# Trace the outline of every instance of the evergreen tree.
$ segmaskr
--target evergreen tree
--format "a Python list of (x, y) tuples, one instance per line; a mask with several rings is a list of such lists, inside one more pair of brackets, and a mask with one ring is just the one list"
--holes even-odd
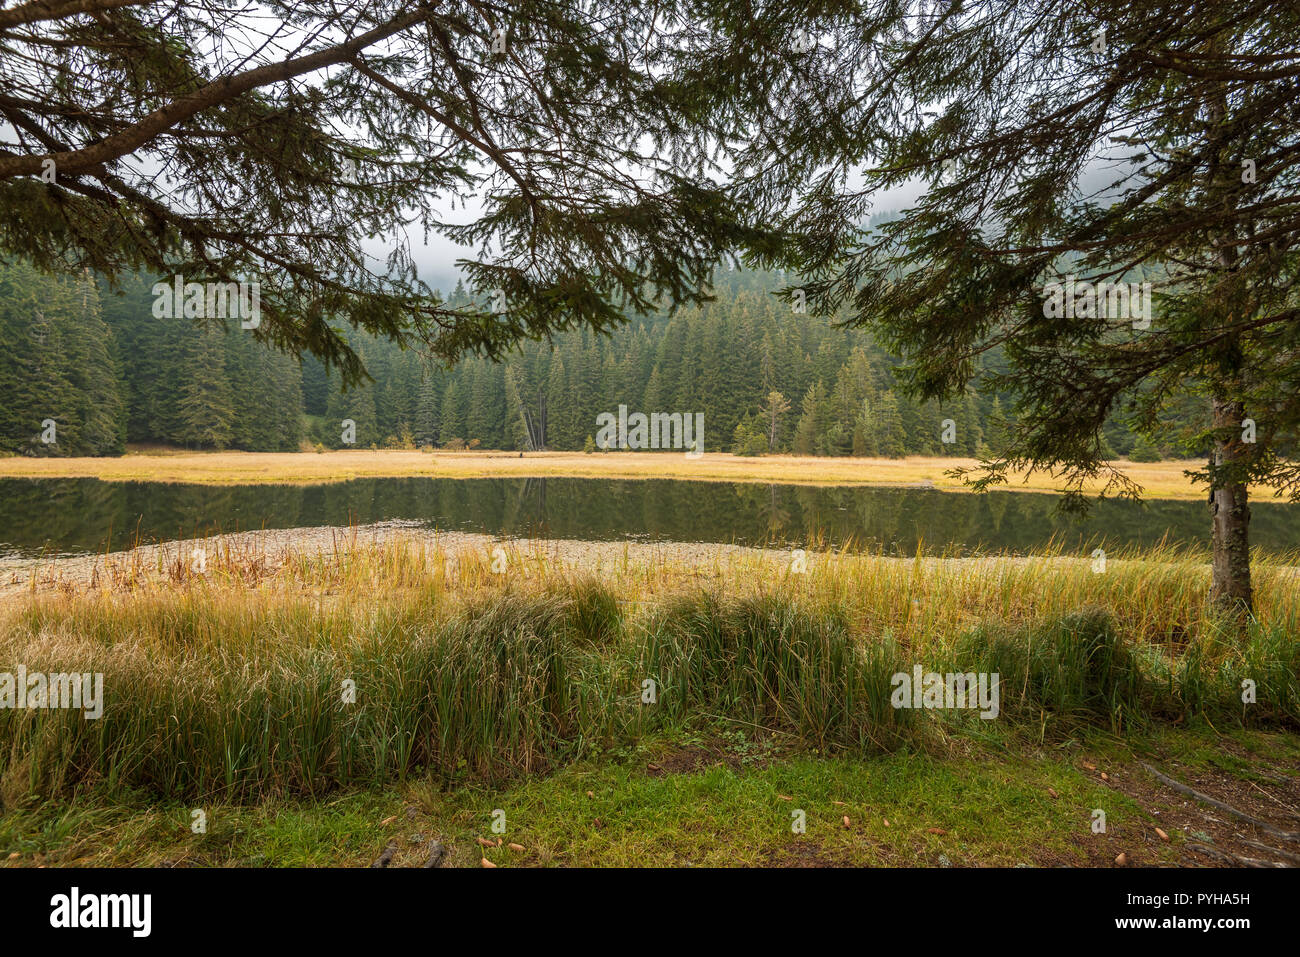
[(233, 434), (234, 408), (225, 370), (220, 329), (209, 323), (192, 326), (185, 351), (177, 406), (178, 430), (177, 440), (189, 447), (223, 449), (229, 445)]
[[(1300, 466), (1280, 455), (1300, 434), (1300, 307), (1294, 282), (1300, 263), (1300, 125), (1295, 86), (1300, 70), (1300, 18), (1294, 5), (1191, 0), (1177, 4), (1104, 0), (1084, 5), (995, 0), (923, 10), (919, 31), (911, 4), (882, 2), (845, 5), (817, 21), (821, 49), (837, 50), (870, 35), (876, 57), (815, 57), (806, 67), (841, 108), (820, 113), (816, 137), (797, 122), (776, 129), (739, 164), (749, 170), (776, 157), (793, 169), (858, 169), (862, 178), (817, 178), (811, 190), (791, 174), (789, 194), (763, 196), (767, 209), (788, 202), (789, 222), (844, 223), (814, 244), (786, 246), (790, 266), (820, 279), (810, 285), (810, 304), (828, 316), (847, 305), (850, 324), (874, 330), (905, 362), (903, 387), (923, 400), (959, 397), (977, 372), (975, 359), (1000, 347), (1003, 365), (994, 384), (1017, 422), (1010, 444), (988, 437), (996, 457), (977, 470), (976, 489), (1006, 481), (1010, 471), (1033, 466), (1058, 474), (1068, 506), (1082, 508), (1098, 474), (1112, 491), (1136, 496), (1141, 490), (1103, 458), (1104, 423), (1118, 409), (1132, 412), (1143, 431), (1156, 433), (1169, 406), (1191, 396), (1202, 408), (1186, 443), (1205, 448), (1206, 466), (1194, 476), (1206, 485), (1211, 506), (1211, 598), (1243, 620), (1251, 605), (1248, 487), (1257, 483), (1300, 501)], [(919, 179), (929, 182), (907, 216), (863, 234), (858, 217), (872, 195)], [(1149, 282), (1136, 309), (1097, 284)], [(1243, 421), (1267, 422), (1254, 441), (1243, 441)], [(1114, 173), (1099, 189), (1088, 182), (1103, 167)]]
[(824, 393), (820, 381), (816, 381), (808, 390), (801, 403), (801, 414), (795, 433), (793, 446), (796, 454), (807, 455), (819, 454), (825, 431), (826, 413), (826, 405)]
[(546, 392), (547, 412), (546, 449), (573, 449), (573, 436), (577, 413), (572, 404), (572, 397), (568, 378), (562, 356), (557, 354), (552, 359), (548, 376)]
[(880, 455), (891, 458), (904, 457), (907, 453), (907, 434), (900, 414), (898, 398), (894, 390), (888, 389), (880, 397), (876, 427), (877, 443)]
[(438, 391), (441, 378), (436, 370), (427, 366), (422, 369), (413, 432), (414, 438), (418, 446), (432, 446), (438, 442), (439, 432), (439, 410)]
[(444, 392), (440, 416), (440, 430), (439, 443), (444, 446), (454, 438), (465, 439), (466, 433), (466, 422), (462, 403), (460, 398), (458, 382), (453, 381), (448, 383)]
[(76, 284), (71, 314), (65, 337), (69, 379), (78, 399), (75, 416), (79, 424), (78, 454), (97, 455), (119, 454), (125, 451), (126, 429), (126, 412), (122, 394), (121, 373), (114, 350), (111, 331), (102, 319), (98, 289), (92, 278), (86, 275)]
[(1131, 461), (1138, 462), (1154, 462), (1160, 460), (1161, 456), (1159, 451), (1153, 442), (1146, 435), (1141, 435), (1137, 439), (1128, 456)]
[(765, 403), (759, 413), (761, 431), (765, 438), (767, 451), (776, 451), (783, 436), (784, 420), (790, 408), (790, 403), (781, 392), (775, 390), (768, 393)]

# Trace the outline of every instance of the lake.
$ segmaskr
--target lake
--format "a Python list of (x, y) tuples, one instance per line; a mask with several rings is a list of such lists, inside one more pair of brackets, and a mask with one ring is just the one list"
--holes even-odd
[[(1083, 520), (1059, 513), (1057, 495), (999, 490), (984, 495), (919, 488), (825, 487), (660, 480), (379, 478), (309, 486), (269, 485), (219, 486), (154, 483), (108, 483), (93, 479), (0, 479), (0, 557), (83, 554), (210, 533), (307, 526), (343, 526), (402, 519), (445, 530), (559, 539), (712, 542), (778, 546), (805, 545), (812, 539), (835, 546), (847, 543), (891, 554), (913, 555), (921, 544), (927, 552), (970, 554), (991, 551), (1031, 553), (1056, 540), (1066, 550), (1085, 551), (1096, 546), (1153, 545), (1163, 539), (1182, 544), (1207, 544), (1210, 522), (1204, 501), (1103, 502), (1094, 506)], [(1300, 508), (1276, 502), (1253, 503), (1252, 543), (1269, 552), (1300, 546)]]

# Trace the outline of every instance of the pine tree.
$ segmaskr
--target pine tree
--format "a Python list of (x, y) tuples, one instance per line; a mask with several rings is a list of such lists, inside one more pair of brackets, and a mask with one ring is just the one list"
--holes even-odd
[(999, 397), (995, 396), (993, 400), (988, 419), (988, 425), (985, 431), (987, 442), (987, 451), (993, 455), (999, 455), (1010, 445), (1012, 430)]
[(446, 446), (453, 439), (458, 438), (464, 440), (466, 435), (465, 422), (465, 417), (459, 393), (459, 385), (455, 380), (448, 383), (444, 391), (440, 417), (440, 428), (439, 445)]
[(177, 409), (180, 441), (190, 447), (223, 449), (229, 445), (233, 434), (234, 409), (225, 370), (220, 330), (214, 325), (206, 323), (193, 326), (185, 352)]
[(88, 274), (78, 281), (72, 290), (74, 298), (65, 336), (70, 381), (78, 400), (74, 414), (79, 422), (77, 454), (112, 455), (125, 452), (126, 414), (120, 381), (120, 373), (113, 347), (112, 332), (102, 319), (98, 290), (92, 278)]
[(1152, 462), (1159, 461), (1161, 457), (1159, 450), (1147, 435), (1139, 435), (1128, 457), (1132, 462)]
[(438, 442), (439, 432), (439, 420), (438, 371), (427, 366), (422, 369), (413, 432), (416, 443), (420, 446), (432, 446)]
[(562, 357), (556, 354), (551, 361), (546, 390), (547, 412), (547, 428), (545, 438), (545, 447), (549, 449), (569, 449), (574, 447), (573, 440), (574, 424), (576, 414), (573, 408), (569, 380)]
[(820, 454), (825, 428), (826, 413), (824, 392), (821, 383), (817, 380), (808, 390), (801, 403), (801, 415), (796, 428), (793, 446), (796, 453), (802, 455)]
[[(1083, 507), (1098, 474), (1112, 493), (1139, 494), (1131, 479), (1104, 462), (1101, 435), (1113, 410), (1129, 406), (1142, 431), (1155, 433), (1170, 402), (1194, 395), (1202, 409), (1189, 443), (1206, 447), (1207, 465), (1193, 476), (1206, 485), (1212, 507), (1210, 597), (1242, 622), (1251, 604), (1248, 488), (1255, 483), (1300, 501), (1300, 467), (1277, 454), (1300, 434), (1300, 350), (1295, 348), (1298, 309), (1293, 279), (1300, 265), (1300, 142), (1295, 80), (1300, 73), (1300, 22), (1293, 5), (1192, 0), (1177, 5), (1108, 0), (1082, 5), (986, 0), (978, 5), (939, 5), (917, 26), (912, 4), (848, 5), (817, 22), (822, 49), (855, 49), (855, 38), (871, 35), (874, 58), (818, 57), (806, 66), (841, 109), (823, 111), (814, 137), (800, 123), (779, 126), (748, 157), (804, 168), (857, 168), (874, 189), (887, 190), (917, 179), (929, 182), (904, 219), (864, 234), (859, 212), (874, 196), (857, 181), (805, 190), (795, 175), (765, 209), (788, 203), (789, 224), (843, 222), (816, 244), (787, 246), (789, 266), (819, 278), (809, 299), (823, 315), (849, 306), (848, 323), (880, 333), (904, 361), (902, 387), (924, 400), (959, 397), (978, 372), (974, 359), (999, 347), (1005, 364), (994, 384), (1015, 416), (1015, 433), (987, 439), (996, 456), (977, 470), (973, 487), (986, 489), (1026, 466), (1050, 469), (1060, 480), (1067, 506)], [(1136, 310), (1097, 285), (1136, 280), (1149, 283)], [(1269, 422), (1253, 443), (1242, 440), (1243, 420)], [(1085, 184), (1104, 166), (1114, 173), (1098, 190)]]
[(765, 437), (767, 451), (776, 451), (782, 438), (785, 417), (790, 408), (790, 401), (781, 393), (775, 390), (768, 393), (765, 404), (760, 410), (761, 430)]
[(906, 456), (906, 433), (899, 410), (899, 403), (896, 393), (891, 389), (886, 391), (880, 396), (877, 431), (879, 455), (891, 458)]
[(880, 411), (880, 399), (872, 388), (862, 400), (854, 431), (854, 454), (858, 456), (873, 457), (880, 455), (879, 431)]
[(972, 390), (968, 390), (963, 397), (962, 408), (962, 415), (958, 422), (959, 429), (957, 446), (965, 457), (974, 457), (978, 455), (984, 441), (984, 434), (980, 422), (977, 400)]

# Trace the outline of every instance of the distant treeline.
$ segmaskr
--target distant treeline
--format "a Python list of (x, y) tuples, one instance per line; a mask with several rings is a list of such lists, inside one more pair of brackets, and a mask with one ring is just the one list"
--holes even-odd
[[(355, 422), (355, 446), (591, 450), (602, 411), (704, 413), (705, 450), (758, 454), (774, 451), (819, 455), (973, 455), (1000, 442), (1008, 428), (1007, 399), (974, 385), (962, 399), (943, 405), (910, 401), (893, 380), (893, 360), (862, 331), (837, 328), (830, 320), (794, 313), (790, 303), (770, 293), (787, 283), (774, 274), (725, 272), (717, 278), (715, 303), (635, 318), (606, 338), (577, 330), (525, 345), (501, 364), (470, 356), (449, 368), (379, 338), (351, 336), (374, 382), (347, 392), (315, 359), (286, 356), (261, 343), (238, 324), (154, 318), (153, 277), (139, 276), (116, 294), (91, 275), (54, 279), (20, 264), (0, 267), (0, 328), (7, 348), (0, 354), (0, 450), (30, 454), (103, 455), (122, 453), (127, 443), (164, 443), (188, 448), (286, 451), (314, 447), (345, 448), (343, 420)], [(1107, 453), (1144, 459), (1187, 454), (1190, 450), (1153, 444), (1115, 419), (1105, 427)], [(1200, 409), (1190, 403), (1170, 424), (1192, 425)], [(54, 421), (57, 441), (48, 442), (48, 422)], [(467, 294), (458, 286), (450, 298), (463, 301)], [(1179, 429), (1164, 430), (1172, 444)]]

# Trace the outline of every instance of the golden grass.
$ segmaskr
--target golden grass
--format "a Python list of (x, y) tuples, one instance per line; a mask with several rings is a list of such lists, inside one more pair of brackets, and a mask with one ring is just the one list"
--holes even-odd
[[(112, 482), (139, 481), (210, 484), (314, 484), (383, 477), (492, 478), (505, 477), (564, 477), (626, 479), (668, 479), (820, 485), (930, 485), (943, 489), (963, 489), (961, 482), (944, 474), (954, 467), (976, 465), (973, 459), (913, 456), (902, 459), (805, 457), (786, 455), (743, 457), (718, 452), (691, 459), (680, 453), (618, 452), (588, 454), (569, 452), (520, 453), (484, 451), (471, 452), (380, 450), (347, 450), (316, 453), (206, 452), (134, 452), (118, 458), (0, 458), (0, 478), (49, 478), (90, 477)], [(1141, 487), (1149, 499), (1204, 499), (1204, 488), (1192, 484), (1184, 473), (1203, 464), (1197, 461), (1120, 462), (1118, 468)], [(1051, 493), (1060, 487), (1049, 474), (1016, 475), (1007, 488)]]
[[(0, 710), (0, 810), (79, 791), (88, 781), (162, 795), (247, 800), (274, 794), (321, 795), (344, 784), (381, 784), (429, 771), (450, 782), (463, 773), (490, 783), (557, 767), (591, 753), (704, 720), (734, 721), (823, 748), (876, 749), (941, 733), (940, 726), (890, 702), (890, 675), (914, 663), (1005, 677), (1003, 712), (1043, 736), (1048, 722), (1105, 721), (1115, 733), (1137, 720), (1211, 715), (1216, 722), (1255, 720), (1238, 702), (1244, 677), (1259, 684), (1259, 720), (1292, 725), (1300, 720), (1294, 567), (1257, 562), (1257, 617), (1244, 632), (1210, 613), (1204, 555), (1172, 549), (1114, 554), (1098, 575), (1085, 558), (916, 559), (810, 552), (805, 572), (780, 553), (735, 552), (691, 565), (632, 552), (583, 568), (535, 543), (510, 547), (504, 569), (482, 547), (453, 552), (426, 542), (392, 541), (378, 545), (269, 555), (252, 545), (223, 548), (195, 575), (179, 550), (107, 556), (95, 581), (0, 606), (0, 660), (23, 662), (30, 672), (103, 674), (105, 720), (91, 722), (72, 709)], [(647, 675), (662, 689), (654, 708), (635, 706)]]
[[(846, 610), (855, 632), (867, 635), (891, 634), (904, 645), (923, 647), (979, 625), (1015, 626), (1045, 621), (1087, 606), (1108, 610), (1131, 639), (1158, 644), (1183, 641), (1213, 620), (1208, 598), (1209, 571), (1205, 551), (1175, 546), (1118, 550), (1108, 555), (1105, 573), (1094, 573), (1091, 558), (1055, 555), (909, 559), (832, 550), (807, 550), (805, 572), (797, 572), (788, 552), (719, 549), (689, 562), (651, 546), (625, 545), (593, 561), (582, 543), (568, 543), (569, 552), (543, 541), (447, 548), (427, 541), (394, 540), (366, 545), (344, 535), (328, 550), (268, 549), (255, 540), (224, 541), (210, 554), (204, 574), (193, 573), (183, 543), (102, 556), (88, 580), (59, 581), (55, 562), (0, 604), (0, 626), (5, 612), (42, 607), (66, 621), (126, 613), (135, 635), (157, 631), (157, 622), (179, 612), (209, 620), (229, 651), (229, 624), (242, 620), (263, 647), (277, 632), (292, 643), (301, 637), (295, 629), (258, 628), (279, 618), (322, 615), (339, 623), (338, 634), (347, 636), (386, 616), (439, 618), (478, 601), (505, 593), (533, 597), (568, 588), (576, 581), (597, 581), (631, 612), (703, 589), (741, 596), (782, 592)], [(1297, 554), (1254, 559), (1255, 618), (1261, 626), (1300, 632), (1300, 592), (1296, 577)], [(496, 548), (505, 551), (504, 573), (492, 572)], [(327, 641), (333, 627), (314, 636)]]

